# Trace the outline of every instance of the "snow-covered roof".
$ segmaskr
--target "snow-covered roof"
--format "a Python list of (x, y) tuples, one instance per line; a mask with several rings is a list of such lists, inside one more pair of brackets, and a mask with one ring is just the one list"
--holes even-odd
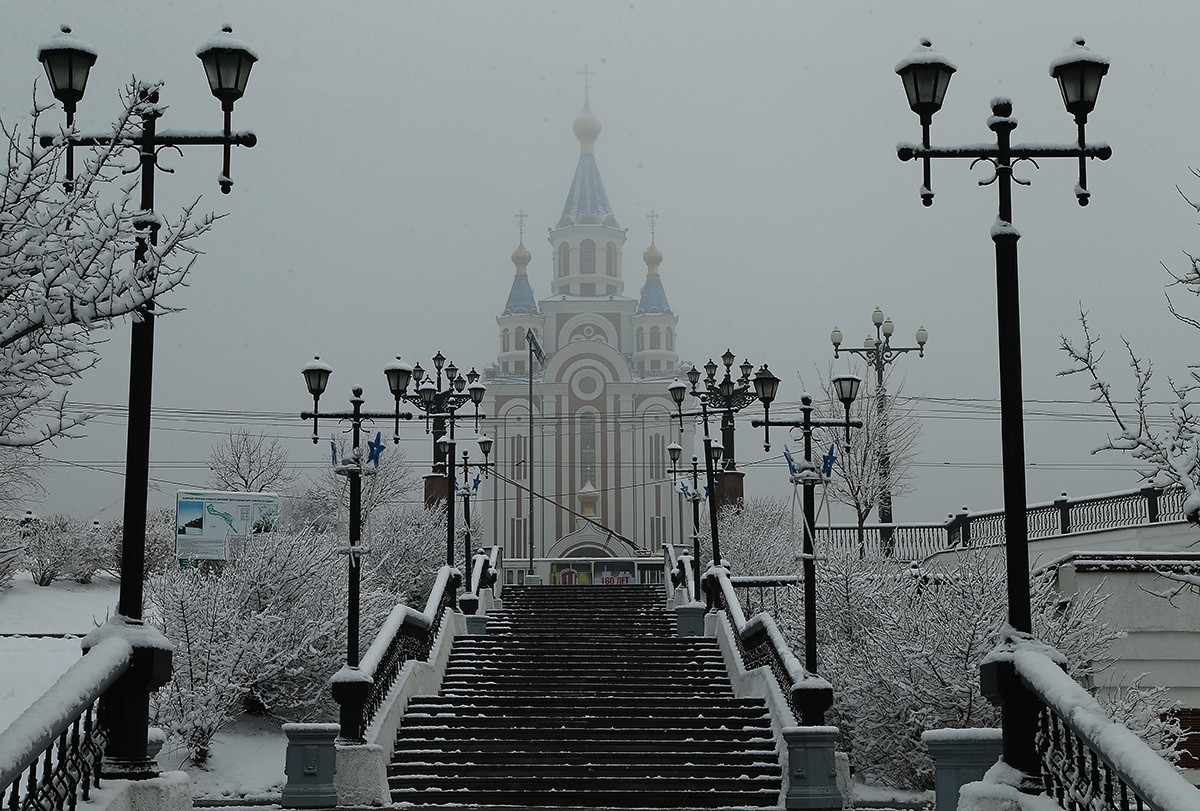
[(520, 313), (537, 313), (538, 309), (527, 275), (515, 275), (505, 307), (501, 315), (508, 315)]
[(672, 313), (660, 276), (654, 273), (648, 276), (642, 289), (637, 309), (639, 313)]
[(593, 154), (584, 153), (580, 155), (576, 171), (557, 227), (582, 224), (602, 224), (619, 227), (610, 203)]

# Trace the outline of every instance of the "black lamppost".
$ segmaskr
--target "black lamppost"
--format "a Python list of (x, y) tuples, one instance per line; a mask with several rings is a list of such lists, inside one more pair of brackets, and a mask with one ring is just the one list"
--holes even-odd
[[(1037, 159), (1065, 157), (1078, 160), (1077, 203), (1087, 206), (1090, 196), (1086, 180), (1087, 158), (1109, 159), (1110, 146), (1085, 142), (1085, 126), (1088, 114), (1093, 111), (1101, 82), (1109, 67), (1108, 60), (1088, 50), (1080, 38), (1050, 65), (1051, 76), (1057, 79), (1066, 109), (1074, 117), (1077, 127), (1077, 142), (1063, 145), (1012, 144), (1010, 138), (1017, 125), (1009, 98), (993, 98), (987, 125), (996, 135), (996, 144), (933, 148), (928, 138), (932, 115), (940, 109), (954, 65), (934, 51), (927, 39), (895, 67), (902, 79), (911, 109), (920, 116), (923, 135), (921, 145), (902, 145), (897, 149), (900, 160), (922, 159), (924, 169), (923, 205), (931, 206), (930, 161), (935, 158), (970, 158), (973, 164), (984, 160), (994, 166), (994, 174), (984, 185), (998, 181), (998, 216), (991, 230), (996, 256), (997, 300), (1003, 478), (1009, 625), (1018, 633), (1031, 633), (1031, 624), (1021, 366), (1017, 242), (1019, 234), (1012, 222), (1012, 183), (1029, 184), (1013, 176), (1013, 166), (1024, 159), (1037, 167)], [(1026, 775), (1021, 789), (1032, 793), (1040, 790), (1040, 764), (1035, 746), (1036, 705), (1009, 669), (986, 668), (980, 674), (986, 690), (1001, 697), (1004, 762)]]
[[(814, 534), (815, 524), (815, 486), (822, 479), (812, 460), (812, 433), (815, 428), (844, 428), (847, 445), (850, 440), (850, 427), (862, 428), (861, 421), (850, 419), (850, 408), (857, 396), (861, 380), (857, 376), (846, 375), (835, 377), (832, 382), (835, 392), (844, 407), (845, 415), (844, 420), (814, 419), (812, 398), (807, 394), (801, 395), (801, 420), (752, 420), (753, 427), (764, 426), (764, 450), (770, 451), (769, 426), (784, 426), (801, 429), (804, 442), (802, 469), (798, 476), (803, 488), (803, 510), (804, 516), (803, 545), (805, 669), (812, 674), (817, 674), (816, 603), (816, 587)], [(804, 690), (801, 699), (802, 724), (823, 725), (824, 712), (832, 705), (832, 691)], [(777, 388), (779, 381), (772, 375), (773, 381), (764, 381), (763, 385)]]
[[(715, 380), (716, 364), (710, 360), (706, 367), (708, 374), (705, 391), (699, 390), (700, 374), (698, 367), (692, 366), (687, 374), (691, 389), (678, 378), (667, 388), (677, 407), (677, 418), (682, 431), (683, 416), (701, 416), (704, 429), (704, 455), (712, 548), (712, 565), (717, 566), (723, 565), (720, 552), (718, 528), (718, 506), (716, 502), (716, 467), (723, 454), (723, 445), (714, 442), (710, 434), (709, 413), (728, 414), (731, 424), (733, 414), (750, 403), (756, 398), (763, 403), (765, 413), (769, 415), (769, 408), (777, 390), (778, 379), (770, 375), (765, 363), (753, 381), (756, 397), (745, 398), (741, 387), (734, 385), (728, 373), (734, 357), (727, 350), (726, 377), (715, 389), (708, 384)], [(681, 405), (689, 394), (699, 402), (701, 410), (685, 413)], [(747, 360), (743, 367), (743, 380), (749, 377), (748, 369), (752, 367)], [(773, 388), (766, 382), (768, 378), (776, 380)], [(721, 384), (726, 386), (725, 391), (720, 391)]]
[[(723, 462), (720, 471), (723, 475), (720, 481), (720, 503), (734, 503), (742, 499), (743, 494), (742, 479), (744, 474), (737, 470), (735, 456), (735, 415), (737, 411), (754, 402), (758, 398), (751, 384), (750, 375), (754, 367), (747, 359), (739, 366), (740, 376), (735, 379), (732, 374), (733, 363), (736, 358), (729, 348), (722, 356), (724, 373), (721, 379), (716, 379), (719, 368), (716, 362), (711, 359), (704, 365), (704, 389), (711, 411), (721, 413), (721, 442), (724, 448)], [(700, 382), (700, 370), (694, 366), (686, 374), (694, 391)]]
[[(478, 411), (487, 389), (479, 380), (479, 375), (473, 368), (465, 379), (453, 362), (447, 363), (440, 351), (433, 359), (437, 378), (432, 378), (418, 365), (410, 368), (398, 360), (388, 366), (388, 382), (398, 408), (401, 400), (408, 402), (424, 413), (427, 433), (432, 431), (434, 438), (434, 474), (440, 473), (446, 485), (447, 547), (446, 566), (454, 567), (455, 506), (453, 497), (454, 459), (456, 449), (454, 431), (458, 409), (470, 401), (474, 406), (475, 428), (483, 415)], [(406, 393), (410, 380), (416, 387), (416, 394)], [(445, 372), (445, 386), (443, 389), (443, 368)], [(469, 559), (463, 562), (469, 568)]]
[(886, 366), (903, 354), (916, 351), (919, 357), (923, 357), (924, 346), (928, 340), (928, 333), (924, 326), (919, 327), (915, 336), (917, 347), (892, 346), (891, 339), (895, 326), (891, 319), (886, 317), (880, 308), (876, 307), (871, 316), (877, 336), (865, 338), (863, 347), (840, 347), (844, 334), (835, 326), (830, 335), (836, 359), (839, 355), (839, 351), (863, 356), (876, 373), (876, 394), (877, 416), (880, 445), (878, 464), (880, 481), (878, 511), (878, 521), (883, 525), (880, 529), (882, 551), (886, 555), (893, 554), (893, 520), (891, 481), (891, 462), (887, 420), (888, 413), (884, 377)]
[[(471, 568), (472, 552), (470, 499), (475, 490), (473, 483), (469, 481), (469, 473), (471, 468), (478, 468), (480, 476), (486, 477), (488, 468), (492, 467), (494, 463), (487, 461), (493, 446), (493, 440), (485, 435), (480, 435), (477, 441), (484, 458), (483, 462), (469, 462), (469, 451), (464, 449), (461, 454), (462, 460), (460, 465), (463, 477), (461, 491), (463, 501), (464, 523), (464, 552), (463, 557), (465, 570), (463, 574), (465, 590), (470, 591), (472, 584), (472, 573)], [(443, 437), (440, 441), (448, 444), (449, 440)]]
[[(690, 472), (691, 478), (691, 489), (686, 493), (681, 490), (681, 496), (691, 502), (692, 509), (693, 573), (693, 581), (698, 587), (700, 580), (700, 510), (699, 505), (703, 497), (699, 491), (699, 479), (698, 456), (692, 455), (690, 471), (677, 466), (682, 454), (682, 447), (677, 443), (672, 442), (666, 447), (673, 467), (668, 471), (672, 476), (673, 481), (678, 481), (677, 476), (686, 475)], [(713, 450), (716, 452), (722, 447), (714, 444)], [(717, 457), (719, 462), (720, 453), (716, 453)]]
[[(411, 419), (411, 413), (400, 413), (398, 399), (394, 412), (375, 412), (363, 411), (362, 387), (353, 386), (349, 412), (319, 412), (319, 399), (326, 389), (333, 368), (316, 357), (302, 368), (306, 386), (313, 399), (313, 410), (300, 413), (301, 419), (313, 419), (313, 444), (319, 441), (319, 418), (349, 421), (351, 434), (351, 455), (340, 460), (334, 457), (336, 474), (346, 476), (349, 481), (349, 521), (348, 546), (343, 550), (348, 559), (347, 622), (347, 642), (345, 670), (333, 683), (333, 696), (339, 704), (340, 739), (347, 742), (363, 743), (363, 707), (371, 681), (359, 673), (360, 590), (361, 574), (361, 478), (376, 471), (364, 466), (360, 444), (362, 423), (374, 420), (393, 419), (398, 427), (399, 419)], [(370, 451), (368, 461), (377, 464), (384, 444), (369, 443)], [(390, 380), (392, 373), (390, 365), (386, 373)]]
[[(231, 145), (253, 147), (257, 138), (251, 133), (232, 133), (230, 121), (234, 103), (242, 97), (251, 67), (258, 57), (249, 47), (232, 37), (228, 26), (196, 51), (204, 66), (213, 95), (221, 101), (226, 120), (222, 134), (158, 132), (157, 121), (162, 113), (157, 86), (139, 85), (140, 99), (134, 114), (141, 126), (136, 132), (77, 135), (73, 131), (76, 108), (84, 94), (89, 73), (97, 58), (96, 50), (72, 36), (66, 25), (61, 33), (41, 46), (38, 53), (54, 95), (66, 112), (68, 132), (65, 191), (74, 192), (74, 146), (112, 146), (138, 150), (140, 167), (140, 208), (135, 224), (139, 231), (134, 256), (135, 267), (143, 264), (157, 239), (159, 223), (154, 213), (154, 184), (158, 152), (165, 147), (213, 145), (224, 146), (224, 170), (219, 182), (223, 193), (231, 191), (229, 156)], [(142, 623), (151, 412), (155, 307), (152, 299), (139, 308), (131, 328), (130, 375), (120, 586), (117, 613), (136, 624)], [(134, 780), (155, 775), (158, 769), (146, 752), (149, 692), (133, 690), (105, 713), (109, 734), (103, 770), (110, 775)], [(152, 681), (164, 683), (170, 678), (170, 657), (140, 670), (154, 673)], [(41, 135), (40, 146), (49, 148), (61, 135)]]

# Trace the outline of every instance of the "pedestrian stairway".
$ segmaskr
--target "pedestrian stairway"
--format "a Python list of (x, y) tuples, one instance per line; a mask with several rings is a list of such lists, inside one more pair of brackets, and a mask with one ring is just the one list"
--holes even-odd
[(578, 808), (680, 808), (777, 807), (783, 777), (766, 705), (762, 700), (735, 698), (714, 639), (676, 637), (674, 616), (665, 609), (662, 587), (640, 586), (508, 586), (504, 593), (504, 609), (489, 615), (486, 635), (457, 637), (439, 696), (415, 696), (409, 703), (398, 733), (388, 777), (393, 801), (431, 806), (467, 805)]

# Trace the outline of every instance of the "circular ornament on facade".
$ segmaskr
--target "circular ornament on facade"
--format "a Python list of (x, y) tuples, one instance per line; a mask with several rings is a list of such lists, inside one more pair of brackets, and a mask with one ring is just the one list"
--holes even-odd
[(595, 334), (595, 328), (590, 324), (584, 326), (582, 330), (583, 336), (587, 339), (592, 339)]
[(593, 370), (584, 370), (573, 376), (571, 380), (571, 390), (576, 397), (583, 400), (593, 400), (603, 391), (603, 382), (599, 375)]

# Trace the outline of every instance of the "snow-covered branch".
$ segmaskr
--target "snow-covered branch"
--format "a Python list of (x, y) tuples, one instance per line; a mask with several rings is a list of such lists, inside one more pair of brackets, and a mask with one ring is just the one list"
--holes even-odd
[[(24, 125), (0, 124), (7, 161), (0, 182), (0, 446), (33, 446), (70, 433), (90, 417), (70, 410), (66, 401), (66, 389), (99, 360), (95, 349), (103, 341), (101, 330), (113, 321), (134, 313), (184, 282), (199, 253), (195, 242), (213, 226), (218, 216), (198, 213), (198, 200), (183, 208), (173, 220), (140, 209), (137, 174), (126, 174), (120, 161), (122, 145), (136, 129), (145, 87), (135, 80), (123, 90), (123, 111), (112, 126), (114, 146), (95, 147), (86, 152), (72, 191), (65, 191), (61, 183), (67, 131), (49, 147), (40, 146), (37, 133), (41, 117), (50, 110), (35, 98), (30, 120)], [(136, 256), (140, 238), (158, 243), (148, 246), (143, 259)]]

